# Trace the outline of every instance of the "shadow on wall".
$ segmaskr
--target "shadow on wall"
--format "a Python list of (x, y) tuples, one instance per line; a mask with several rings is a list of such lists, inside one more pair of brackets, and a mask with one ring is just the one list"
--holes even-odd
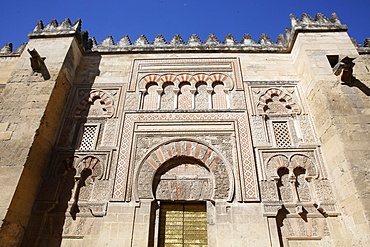
[[(77, 107), (73, 105), (66, 104), (64, 119), (64, 125), (60, 131), (61, 135), (54, 145), (54, 150), (58, 150), (61, 142), (66, 139), (63, 135), (67, 134), (72, 136), (71, 143), (67, 149), (62, 151), (68, 154), (70, 158), (63, 161), (56, 162), (59, 153), (54, 152), (48, 166), (40, 189), (31, 214), (28, 226), (25, 233), (21, 246), (23, 247), (38, 246), (57, 247), (61, 246), (63, 235), (68, 226), (68, 221), (82, 220), (77, 217), (79, 210), (80, 191), (86, 186), (86, 180), (93, 172), (89, 169), (77, 170), (74, 163), (75, 152), (79, 148), (81, 133), (79, 133), (82, 128), (87, 121), (87, 114), (91, 108), (92, 104), (87, 105), (85, 112), (78, 118), (67, 114)], [(78, 73), (86, 70), (78, 67), (77, 70), (74, 83), (83, 83), (87, 86), (86, 90), (90, 92), (95, 77), (100, 74), (99, 67), (101, 60), (101, 55), (88, 58), (95, 60), (88, 64), (90, 71), (95, 71), (94, 76), (90, 77), (86, 77), (83, 75), (78, 75)], [(68, 100), (73, 100), (75, 90), (72, 88), (69, 93)], [(85, 81), (79, 81), (79, 77), (83, 77)], [(68, 125), (68, 121), (73, 124)]]
[(342, 83), (342, 85), (345, 85), (351, 87), (355, 87), (357, 88), (367, 96), (370, 96), (370, 88), (365, 84), (359, 80), (355, 77), (352, 77), (350, 81)]

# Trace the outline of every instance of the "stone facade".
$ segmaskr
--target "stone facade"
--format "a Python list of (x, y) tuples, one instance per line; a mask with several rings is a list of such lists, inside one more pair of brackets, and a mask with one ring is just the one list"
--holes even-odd
[[(14, 51), (10, 43), (0, 49), (0, 192), (0, 213), (1, 217), (0, 246), (165, 246), (185, 246), (188, 241), (197, 246), (258, 246), (366, 246), (370, 244), (370, 183), (369, 178), (370, 124), (370, 51), (368, 40), (362, 47), (348, 37), (347, 30), (334, 13), (330, 19), (320, 14), (313, 18), (305, 14), (299, 19), (291, 15), (291, 26), (275, 43), (264, 34), (257, 43), (247, 35), (239, 42), (230, 34), (221, 42), (211, 34), (204, 43), (194, 34), (186, 42), (177, 34), (168, 42), (159, 34), (151, 44), (141, 35), (133, 44), (127, 35), (115, 44), (111, 36), (99, 44), (82, 30), (80, 19), (73, 24), (67, 19), (59, 24), (54, 20), (44, 27), (41, 20), (29, 35), (29, 42)], [(181, 231), (170, 237), (180, 215), (184, 225)]]

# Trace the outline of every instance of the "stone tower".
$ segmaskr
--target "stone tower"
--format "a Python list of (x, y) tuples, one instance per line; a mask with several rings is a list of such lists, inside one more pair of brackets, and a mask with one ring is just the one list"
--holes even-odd
[(68, 19), (60, 23), (54, 20), (44, 27), (41, 20), (29, 35), (29, 42), (13, 52), (11, 43), (0, 49), (0, 211), (2, 222), (0, 233), (0, 246), (257, 246), (366, 246), (370, 244), (370, 185), (369, 178), (370, 128), (370, 50), (368, 42), (362, 47), (348, 37), (347, 30), (334, 13), (330, 19), (318, 13), (314, 19), (305, 13), (300, 20), (291, 15), (291, 27), (274, 42), (263, 33), (257, 43), (247, 34), (239, 42), (230, 34), (221, 43), (212, 33), (203, 43), (196, 34), (185, 41), (177, 34), (168, 42), (159, 34), (151, 44), (143, 34), (133, 44), (126, 35), (116, 44), (111, 36), (99, 44), (81, 29), (81, 20), (71, 23)]

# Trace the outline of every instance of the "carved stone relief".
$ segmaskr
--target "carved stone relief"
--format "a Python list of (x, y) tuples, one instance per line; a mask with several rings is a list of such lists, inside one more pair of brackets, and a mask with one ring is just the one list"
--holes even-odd
[(262, 181), (260, 182), (261, 194), (262, 201), (277, 202), (279, 201), (278, 192), (276, 185), (276, 181), (272, 181), (270, 180), (268, 181)]
[(318, 177), (320, 169), (319, 165), (315, 157), (315, 150), (286, 150), (282, 151), (278, 150), (259, 150), (260, 154), (264, 164), (265, 164), (263, 169), (265, 172), (264, 177), (268, 179), (269, 178), (278, 177), (277, 173), (277, 169), (281, 167), (286, 167), (291, 170), (291, 174), (293, 173), (293, 169), (297, 167), (301, 167), (307, 170), (307, 176), (314, 177)]
[(320, 239), (325, 236), (329, 236), (329, 230), (325, 218), (309, 218), (305, 221), (304, 219), (300, 218), (287, 218), (283, 220), (281, 228), (282, 236), (289, 239), (293, 237), (297, 238), (299, 237), (303, 239), (318, 238)]
[(229, 93), (230, 97), (230, 101), (231, 109), (246, 109), (246, 103), (244, 93), (240, 91), (232, 91), (230, 92)]
[(253, 141), (254, 146), (265, 145), (267, 144), (266, 135), (267, 137), (266, 128), (264, 127), (265, 123), (265, 120), (260, 116), (252, 116), (250, 117), (250, 121), (252, 132), (251, 130)]
[[(228, 109), (230, 102), (228, 95), (233, 86), (228, 77), (222, 74), (213, 74), (209, 75), (203, 74), (199, 74), (193, 75), (189, 74), (171, 75), (162, 75), (153, 74), (145, 76), (141, 81), (139, 87), (142, 95), (139, 109), (148, 110), (167, 110), (218, 109)], [(169, 79), (173, 81), (165, 81)]]
[(296, 179), (295, 183), (295, 187), (297, 195), (298, 201), (303, 202), (307, 202), (311, 201), (310, 189), (309, 188), (308, 182), (306, 179), (306, 169), (303, 168), (299, 166), (297, 166), (293, 171), (294, 174)]
[[(211, 149), (204, 144), (188, 140), (163, 143), (163, 144), (151, 151), (149, 156), (143, 161), (141, 166), (137, 170), (137, 189), (139, 198), (150, 198), (165, 199), (190, 200), (195, 197), (206, 199), (222, 199), (229, 200), (232, 198), (234, 185), (232, 167), (227, 168), (223, 158), (218, 155), (215, 150)], [(202, 189), (203, 194), (199, 194), (195, 188)], [(152, 179), (157, 176), (157, 183)], [(160, 193), (152, 195), (154, 191)], [(152, 186), (156, 187), (151, 190)], [(206, 195), (210, 197), (202, 197)]]
[(139, 105), (140, 99), (140, 92), (127, 92), (126, 95), (125, 100), (125, 104), (124, 109), (127, 110), (137, 110)]
[(213, 180), (211, 174), (205, 167), (195, 164), (181, 164), (177, 166), (166, 171), (160, 175), (157, 187), (155, 190), (155, 198), (158, 200), (202, 200), (211, 199), (212, 195), (213, 185)]
[(299, 103), (296, 90), (294, 86), (286, 87), (257, 87), (253, 86), (252, 89), (253, 107), (258, 114), (281, 114), (279, 115), (286, 114), (301, 114), (301, 108), (299, 105)]
[[(86, 155), (79, 155), (68, 157), (59, 156), (59, 159), (55, 159), (57, 164), (56, 169), (52, 172), (52, 176), (48, 177), (45, 181), (52, 180), (59, 184), (58, 198), (57, 201), (59, 202), (57, 206), (53, 211), (55, 212), (60, 211), (66, 211), (68, 202), (68, 207), (71, 213), (78, 207), (80, 212), (82, 211), (80, 205), (84, 204), (84, 202), (94, 202), (95, 204), (100, 201), (98, 204), (104, 205), (108, 199), (107, 194), (110, 182), (106, 180), (108, 174), (105, 174), (108, 155), (102, 153), (98, 156)], [(89, 209), (87, 214), (91, 215)]]
[(294, 198), (293, 196), (294, 194), (292, 188), (291, 182), (291, 178), (289, 173), (289, 169), (285, 167), (280, 167), (277, 172), (279, 177), (277, 184), (279, 199), (284, 202), (293, 202)]
[[(228, 163), (233, 164), (232, 168), (236, 174), (243, 177), (238, 182), (243, 189), (240, 192), (244, 201), (248, 198), (256, 198), (257, 194), (255, 194), (256, 184), (255, 168), (252, 161), (253, 157), (251, 152), (249, 128), (244, 114), (234, 113), (223, 114), (223, 113), (202, 114), (198, 113), (178, 113), (174, 114), (170, 113), (147, 113), (143, 114), (126, 114), (123, 133), (120, 150), (116, 176), (116, 180), (114, 188), (113, 199), (125, 198), (124, 200), (130, 201), (133, 184), (133, 179), (135, 164), (141, 162), (145, 154), (154, 147), (152, 142), (164, 141), (180, 136), (192, 136), (190, 129), (181, 132), (174, 131), (179, 121), (189, 123), (181, 126), (195, 126), (195, 128), (201, 128), (204, 133), (204, 128), (197, 125), (201, 124), (206, 128), (208, 123), (216, 129), (220, 126), (226, 126), (228, 133), (224, 131), (219, 132), (211, 129), (209, 134), (202, 134), (198, 131), (195, 131), (194, 136), (198, 139), (206, 140), (207, 143), (217, 143), (212, 147), (222, 150), (222, 155), (228, 159)], [(207, 159), (208, 162), (215, 158), (214, 152), (207, 154), (206, 149), (200, 149), (198, 156), (203, 157), (210, 155)], [(162, 131), (152, 131), (146, 132), (143, 130), (158, 129), (162, 128), (157, 126), (167, 126), (167, 124), (159, 125), (163, 122), (169, 123), (170, 132)], [(234, 136), (234, 126), (239, 126), (239, 137)], [(177, 152), (176, 146), (170, 145), (172, 151)], [(156, 163), (158, 157), (154, 156), (150, 158)], [(162, 154), (167, 159), (167, 151)], [(185, 145), (180, 147), (185, 152)], [(131, 157), (131, 163), (129, 163), (129, 154)], [(211, 124), (216, 119), (215, 125)], [(131, 149), (133, 151), (131, 155), (129, 153)], [(237, 121), (237, 125), (235, 125), (234, 121)], [(138, 132), (134, 132), (137, 127)], [(139, 136), (140, 132), (144, 136)], [(229, 122), (220, 122), (225, 120)], [(136, 154), (141, 154), (142, 156)]]
[[(187, 58), (183, 59), (175, 58), (173, 59), (135, 59), (133, 64), (129, 87), (128, 86), (128, 91), (136, 91), (136, 87), (140, 85), (141, 79), (148, 75), (148, 72), (160, 75), (161, 81), (165, 82), (174, 80), (174, 75), (176, 76), (185, 72), (196, 77), (196, 81), (203, 81), (207, 82), (210, 77), (214, 77), (213, 81), (223, 81), (223, 77), (212, 76), (216, 74), (221, 74), (230, 78), (230, 80), (228, 88), (236, 88), (236, 90), (242, 90), (243, 88), (241, 78), (241, 74), (239, 62), (237, 58), (209, 58), (205, 59), (193, 58)], [(150, 80), (156, 79), (154, 77)], [(168, 74), (170, 70), (171, 74)]]
[(163, 92), (160, 98), (161, 100), (160, 104), (160, 108), (164, 110), (170, 110), (174, 109), (175, 105), (174, 106), (175, 99), (174, 84), (169, 82), (164, 84)]
[(197, 89), (195, 95), (195, 109), (209, 109), (209, 95), (207, 91), (207, 84), (204, 82), (200, 82), (196, 84)]
[[(285, 210), (286, 214), (301, 215), (307, 215), (307, 217), (333, 216), (337, 216), (336, 208), (334, 204), (334, 198), (329, 181), (322, 176), (320, 165), (315, 155), (316, 151), (312, 150), (285, 150), (285, 152), (280, 152), (269, 150), (259, 151), (259, 155), (264, 158), (262, 170), (263, 173), (262, 180), (260, 181), (262, 201), (271, 207), (265, 207), (265, 212), (274, 216), (278, 211), (266, 211), (267, 210), (276, 210), (280, 204), (279, 210)], [(273, 190), (273, 183), (275, 183), (276, 189), (278, 196), (278, 202), (271, 194)]]
[[(95, 89), (86, 93), (80, 98), (78, 103), (74, 111), (74, 116), (81, 117), (81, 116), (92, 117), (111, 117), (115, 114), (115, 109), (114, 98), (108, 93), (103, 90)], [(84, 91), (80, 90), (78, 94), (82, 94)], [(114, 91), (110, 91), (114, 93)]]
[(103, 134), (101, 144), (103, 146), (113, 146), (115, 145), (118, 131), (118, 119), (114, 118), (110, 118), (105, 121), (104, 130), (100, 132), (104, 133)]
[(297, 116), (299, 122), (300, 130), (302, 134), (302, 136), (303, 142), (308, 144), (317, 142), (315, 136), (313, 129), (313, 127), (311, 123), (308, 115), (301, 115)]
[(334, 195), (331, 188), (330, 183), (328, 180), (318, 180), (314, 181), (315, 188), (317, 195), (319, 201), (322, 202), (334, 203), (335, 199)]

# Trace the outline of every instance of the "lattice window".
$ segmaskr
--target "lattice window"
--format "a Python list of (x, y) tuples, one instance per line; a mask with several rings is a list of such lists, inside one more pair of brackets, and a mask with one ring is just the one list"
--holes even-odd
[(79, 147), (79, 150), (86, 151), (95, 149), (97, 137), (98, 135), (99, 125), (84, 125), (83, 130), (83, 131)]
[(292, 145), (291, 139), (287, 122), (274, 122), (272, 123), (275, 137), (276, 146), (279, 147), (288, 147)]

